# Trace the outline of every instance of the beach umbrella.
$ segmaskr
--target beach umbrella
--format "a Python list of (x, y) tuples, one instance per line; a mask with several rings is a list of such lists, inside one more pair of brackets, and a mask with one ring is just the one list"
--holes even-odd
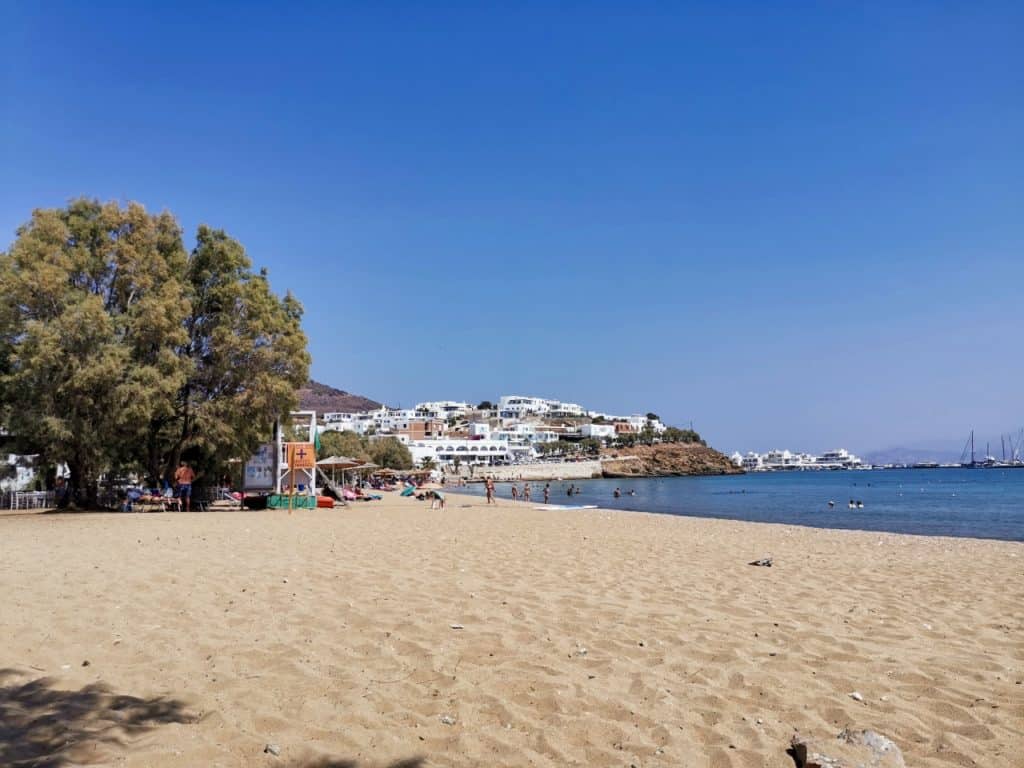
[(344, 470), (350, 469), (354, 469), (361, 466), (363, 462), (357, 459), (349, 457), (334, 455), (316, 462), (318, 468), (323, 469), (331, 469), (331, 482), (335, 482), (334, 472), (339, 469), (342, 470), (344, 484)]

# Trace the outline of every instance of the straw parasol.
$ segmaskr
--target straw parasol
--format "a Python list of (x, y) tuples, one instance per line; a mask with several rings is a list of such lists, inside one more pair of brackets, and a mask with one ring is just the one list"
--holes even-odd
[(331, 481), (335, 483), (335, 477), (334, 472), (337, 470), (342, 470), (342, 481), (344, 485), (344, 471), (361, 467), (363, 463), (360, 460), (349, 457), (334, 455), (316, 462), (318, 469), (331, 469)]

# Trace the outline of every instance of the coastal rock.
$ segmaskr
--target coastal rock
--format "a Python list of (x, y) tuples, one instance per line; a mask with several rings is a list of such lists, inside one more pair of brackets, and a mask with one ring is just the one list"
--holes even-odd
[(770, 557), (767, 557), (752, 561), (748, 564), (754, 566), (768, 567), (772, 567), (773, 563), (773, 559)]
[(266, 744), (263, 752), (269, 754), (276, 756), (280, 756), (281, 748), (277, 744), (270, 743)]
[(795, 760), (797, 768), (906, 768), (906, 764), (899, 748), (893, 741), (883, 735), (871, 730), (852, 730), (848, 728), (842, 731), (833, 739), (825, 741), (806, 737), (798, 733), (793, 736), (791, 742), (791, 753)]
[(637, 445), (627, 448), (603, 449), (601, 457), (601, 467), (603, 475), (609, 478), (656, 477), (698, 475), (742, 474), (743, 470), (736, 467), (728, 457), (709, 447), (698, 443), (668, 443), (655, 445)]
[(447, 725), (454, 725), (456, 722), (456, 717), (449, 715), (444, 715), (440, 717), (440, 723)]

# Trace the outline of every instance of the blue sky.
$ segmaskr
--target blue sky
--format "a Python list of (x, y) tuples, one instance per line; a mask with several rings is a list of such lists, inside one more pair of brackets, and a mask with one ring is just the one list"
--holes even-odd
[(612, 412), (656, 411), (671, 423), (692, 423), (722, 450), (848, 446), (857, 450), (945, 440), (959, 448), (970, 428), (993, 436), (1024, 424), (1024, 148), (1024, 6), (1018, 3), (567, 3), (366, 3), (340, 4), (5, 4), (0, 13), (0, 243), (7, 244), (34, 207), (58, 206), (77, 194), (128, 200), (177, 213), (190, 239), (200, 221), (224, 228), (244, 243), (256, 264), (268, 267), (276, 290), (291, 289), (304, 301), (316, 379), (394, 404), (437, 398), (480, 399), (515, 392), (566, 398)]

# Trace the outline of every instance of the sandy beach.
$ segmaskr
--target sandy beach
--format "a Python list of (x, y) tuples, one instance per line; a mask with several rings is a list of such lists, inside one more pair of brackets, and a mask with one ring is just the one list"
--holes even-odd
[[(0, 514), (0, 766), (239, 766), (645, 766), (792, 767), (786, 749), (794, 730), (830, 737), (847, 725), (875, 728), (896, 740), (910, 766), (1021, 766), (1024, 746), (1024, 544), (837, 531), (595, 510), (553, 511), (450, 495), (446, 511), (388, 493), (384, 501), (334, 510), (173, 514)], [(771, 569), (746, 564), (767, 554), (775, 559)]]

